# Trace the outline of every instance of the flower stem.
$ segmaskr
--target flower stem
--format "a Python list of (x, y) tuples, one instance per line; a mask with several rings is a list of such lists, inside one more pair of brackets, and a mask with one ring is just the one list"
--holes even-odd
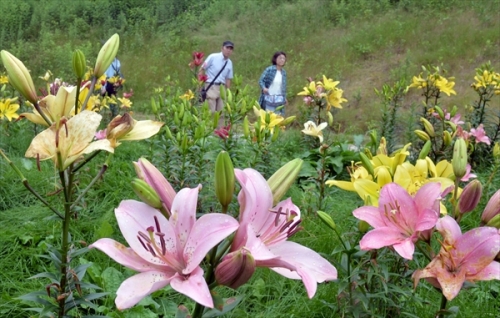
[(72, 204), (70, 208), (71, 209), (73, 209), (75, 206), (83, 197), (97, 181), (98, 180), (101, 178), (106, 171), (108, 167), (107, 164), (104, 164), (99, 172), (94, 178), (80, 194), (77, 198)]
[(438, 318), (444, 318), (445, 316), (445, 312), (444, 312), (446, 308), (447, 304), (447, 298), (443, 295), (442, 295), (440, 307), (440, 309), (438, 313)]
[[(67, 275), (69, 264), (68, 260), (69, 240), (69, 228), (71, 217), (71, 199), (73, 180), (74, 173), (72, 172), (73, 164), (72, 164), (64, 171), (59, 172), (60, 177), (64, 190), (63, 190), (65, 198), (64, 207), (65, 213), (63, 221), (62, 234), (61, 259), (61, 267), (60, 274), (61, 272), (60, 289), (61, 295), (59, 295), (59, 310), (58, 317), (61, 318), (65, 316), (65, 305), (66, 297), (67, 279)], [(66, 177), (68, 175), (68, 181), (66, 184)]]
[[(87, 95), (81, 107), (81, 109), (85, 109), (89, 99), (92, 94), (93, 91), (97, 80), (98, 79), (94, 76), (92, 79), (90, 87)], [(77, 97), (78, 99), (78, 96)]]
[(86, 164), (99, 154), (102, 150), (98, 150), (94, 152), (89, 156), (74, 169), (73, 172), (76, 172)]
[(11, 167), (18, 175), (20, 177), (23, 184), (26, 188), (28, 190), (38, 199), (52, 211), (59, 217), (62, 219), (64, 219), (63, 215), (53, 207), (42, 197), (32, 188), (28, 181), (14, 163), (6, 156), (4, 152), (0, 149), (0, 153), (9, 164)]
[(79, 111), (79, 97), (81, 86), (82, 79), (81, 81), (80, 77), (77, 81), (76, 92), (75, 109), (75, 115), (77, 115)]

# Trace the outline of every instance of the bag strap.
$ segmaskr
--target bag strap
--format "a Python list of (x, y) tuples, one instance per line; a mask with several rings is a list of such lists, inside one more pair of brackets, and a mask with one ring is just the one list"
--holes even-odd
[(215, 82), (215, 81), (222, 72), (226, 66), (228, 62), (229, 61), (226, 61), (222, 68), (214, 78), (214, 79), (209, 85), (206, 90), (208, 91), (210, 88)]

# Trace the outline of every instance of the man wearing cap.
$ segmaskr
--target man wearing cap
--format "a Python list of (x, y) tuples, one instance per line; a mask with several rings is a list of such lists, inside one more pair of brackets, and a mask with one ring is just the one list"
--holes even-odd
[[(208, 91), (207, 92), (207, 100), (211, 111), (214, 112), (223, 110), (223, 102), (220, 96), (220, 86), (224, 84), (226, 88), (230, 88), (231, 79), (233, 78), (233, 67), (232, 62), (229, 58), (233, 51), (234, 45), (231, 41), (225, 41), (222, 45), (222, 49), (220, 53), (214, 53), (209, 55), (202, 66), (201, 70), (204, 71), (208, 78), (205, 84), (205, 89), (213, 82)], [(219, 126), (223, 125), (223, 116), (219, 121)]]

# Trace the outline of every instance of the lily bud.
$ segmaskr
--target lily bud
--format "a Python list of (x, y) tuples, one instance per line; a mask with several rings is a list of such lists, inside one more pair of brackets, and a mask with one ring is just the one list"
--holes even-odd
[(497, 142), (496, 142), (493, 148), (493, 152), (492, 150), (493, 156), (495, 158), (500, 158), (500, 144)]
[(303, 163), (303, 159), (296, 158), (283, 166), (274, 173), (267, 181), (268, 184), (273, 194), (273, 205), (277, 204), (285, 194), (295, 181), (301, 169)]
[(375, 178), (375, 174), (373, 165), (370, 160), (364, 153), (360, 152), (359, 154), (360, 156), (361, 162), (364, 168), (369, 172), (371, 176)]
[(5, 67), (9, 76), (9, 83), (22, 95), (29, 101), (34, 104), (36, 104), (38, 99), (34, 85), (31, 76), (29, 72), (23, 63), (13, 55), (7, 51), (3, 50), (0, 53), (3, 64)]
[(322, 211), (317, 211), (317, 214), (322, 221), (333, 230), (336, 230), (336, 225), (331, 216), (326, 213)]
[(246, 115), (243, 122), (243, 133), (246, 138), (248, 138), (250, 134), (249, 123), (248, 117)]
[(467, 146), (465, 140), (462, 138), (458, 138), (455, 143), (453, 152), (452, 165), (454, 174), (457, 179), (461, 179), (466, 173), (467, 161)]
[(227, 286), (233, 289), (236, 289), (246, 283), (251, 277), (255, 271), (256, 265), (254, 257), (244, 248), (228, 254), (224, 257), (215, 270), (215, 277), (217, 282), (221, 285)]
[(487, 221), (489, 222), (485, 225), (491, 227), (496, 227), (494, 228), (500, 229), (500, 214), (496, 214), (491, 220)]
[(151, 97), (151, 106), (153, 114), (157, 115), (158, 109), (158, 108), (156, 104), (155, 98), (153, 97)]
[(159, 196), (153, 188), (147, 183), (141, 179), (135, 178), (132, 182), (132, 188), (135, 193), (143, 202), (154, 208), (159, 209), (163, 206)]
[(454, 105), (450, 113), (451, 118), (452, 117), (455, 116), (458, 110), (457, 106), (455, 105)]
[(365, 233), (369, 230), (369, 226), (371, 226), (365, 221), (360, 220), (358, 224), (358, 229), (360, 233)]
[(418, 159), (425, 159), (430, 151), (431, 149), (432, 143), (429, 139), (424, 145), (419, 155)]
[(428, 120), (424, 118), (420, 118), (420, 121), (423, 123), (425, 131), (430, 137), (435, 137), (435, 131), (433, 126)]
[(450, 131), (445, 130), (443, 133), (443, 142), (446, 147), (450, 146), (452, 142), (452, 137), (450, 133), (448, 132)]
[(103, 46), (99, 52), (94, 69), (93, 75), (97, 78), (101, 77), (111, 64), (116, 56), (119, 46), (119, 35), (117, 34), (112, 35)]
[(86, 71), (86, 60), (84, 55), (82, 51), (78, 49), (74, 51), (72, 59), (73, 70), (77, 78), (77, 79), (81, 80), (84, 76)]
[(425, 141), (426, 141), (430, 140), (430, 136), (425, 132), (421, 130), (414, 130), (414, 132), (420, 140)]
[(481, 182), (477, 180), (473, 180), (464, 188), (460, 196), (458, 206), (460, 214), (464, 214), (470, 212), (475, 209), (480, 200), (482, 193), (482, 187)]
[(438, 106), (436, 106), (438, 105), (434, 106), (434, 108), (440, 117), (442, 119), (446, 118), (445, 117), (443, 110)]
[(234, 167), (228, 153), (222, 150), (217, 157), (215, 164), (215, 189), (216, 195), (223, 208), (223, 212), (225, 212), (233, 198), (234, 191), (235, 185), (235, 180)]
[(482, 214), (481, 219), (481, 223), (484, 224), (488, 223), (495, 218), (498, 218), (500, 214), (500, 190), (497, 190), (488, 202)]
[(369, 134), (370, 139), (372, 144), (375, 145), (377, 144), (377, 131), (375, 130), (371, 130)]
[(295, 120), (296, 118), (296, 116), (290, 116), (286, 118), (278, 125), (281, 126), (285, 126), (289, 124)]
[(333, 116), (331, 112), (329, 111), (327, 111), (327, 118), (328, 124), (329, 126), (333, 126)]
[(159, 196), (166, 211), (170, 211), (176, 192), (170, 184), (157, 168), (146, 159), (141, 157), (138, 162), (134, 162), (134, 166), (137, 176), (151, 186)]

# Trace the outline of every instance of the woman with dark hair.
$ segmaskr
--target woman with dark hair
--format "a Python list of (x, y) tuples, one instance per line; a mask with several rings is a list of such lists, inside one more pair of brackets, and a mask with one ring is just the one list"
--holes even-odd
[[(278, 51), (272, 57), (272, 65), (266, 68), (262, 74), (259, 81), (259, 85), (261, 88), (261, 94), (259, 99), (259, 103), (262, 109), (269, 111), (272, 111), (283, 116), (284, 116), (284, 105), (288, 104), (286, 97), (287, 77), (286, 72), (283, 68), (286, 62), (286, 52)], [(275, 109), (283, 105), (279, 111)]]

